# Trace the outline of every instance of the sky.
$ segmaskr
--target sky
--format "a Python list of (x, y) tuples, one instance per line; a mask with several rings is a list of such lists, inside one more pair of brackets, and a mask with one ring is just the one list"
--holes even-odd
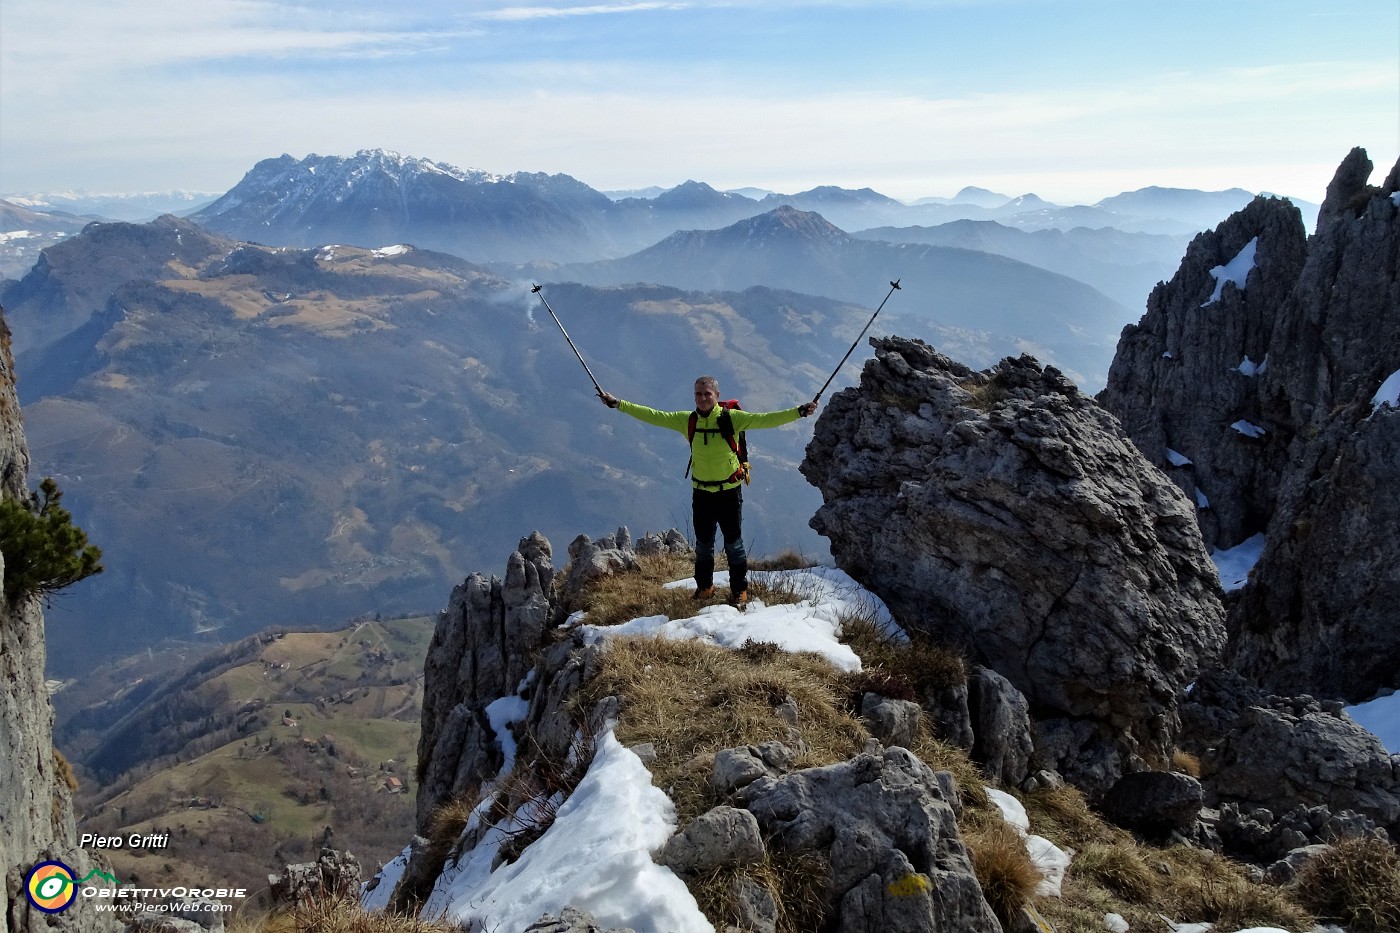
[[(678, 828), (673, 803), (654, 784), (640, 757), (621, 745), (609, 729), (597, 741), (596, 754), (582, 782), (558, 808), (555, 821), (515, 862), (491, 868), (501, 844), (521, 828), (509, 818), (485, 829), (480, 825), (492, 802), (488, 795), (467, 824), (467, 831), (480, 832), (480, 842), (444, 870), (423, 908), (423, 915), (489, 929), (522, 929), (547, 912), (557, 916), (566, 905), (588, 910), (602, 927), (629, 927), (641, 933), (711, 933), (712, 929), (690, 892), (669, 869), (655, 863), (651, 857)], [(843, 609), (870, 610), (877, 621), (897, 632), (885, 604), (838, 569), (821, 567), (750, 576), (786, 578), (805, 599), (794, 605), (766, 606), (755, 600), (744, 613), (725, 605), (708, 606), (690, 620), (648, 616), (614, 627), (588, 626), (585, 613), (576, 613), (568, 623), (581, 625), (586, 641), (605, 646), (609, 638), (647, 633), (675, 639), (698, 639), (735, 649), (748, 639), (778, 643), (787, 651), (810, 651), (821, 655), (843, 670), (860, 670), (860, 660), (837, 638)], [(1055, 898), (1074, 857), (1036, 834), (1023, 806), (1011, 795), (987, 788), (1005, 817), (1020, 833), (1043, 878), (1036, 893)], [(507, 725), (528, 716), (528, 704), (518, 697), (504, 697), (487, 707), (494, 730), (504, 737), (505, 762), (497, 783), (513, 768), (515, 749)], [(361, 899), (368, 909), (383, 910), (406, 865), (409, 849), (385, 866), (379, 884)], [(1172, 923), (1176, 933), (1208, 933), (1208, 924)], [(1107, 915), (1104, 931), (1129, 929), (1118, 915)], [(1291, 933), (1277, 928), (1253, 928), (1239, 933)], [(693, 588), (693, 577), (669, 585)], [(727, 571), (720, 571), (715, 582), (727, 586)]]
[(672, 186), (693, 178), (723, 189), (750, 186), (792, 194), (822, 184), (873, 189), (902, 200), (953, 195), (966, 184), (1073, 205), (1152, 185), (1218, 190), (1235, 187), (1321, 201), (1326, 183), (1351, 147), (1366, 147), (1382, 176), (1400, 154), (1400, 4), (1387, 0), (889, 0), (422, 0), (405, 4), (352, 0), (0, 0), (0, 194), (226, 191), (261, 158), (349, 154), (373, 147), (501, 174), (522, 171), (568, 174), (600, 190)]

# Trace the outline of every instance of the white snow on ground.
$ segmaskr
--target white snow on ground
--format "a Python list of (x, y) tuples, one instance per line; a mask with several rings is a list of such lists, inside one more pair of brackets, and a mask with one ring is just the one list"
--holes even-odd
[(1213, 551), (1211, 557), (1219, 571), (1222, 585), (1226, 591), (1238, 590), (1247, 583), (1249, 574), (1260, 558), (1265, 545), (1265, 535), (1260, 533), (1253, 536), (1231, 549)]
[(1395, 408), (1400, 408), (1400, 369), (1386, 378), (1372, 400), (1373, 411), (1384, 406)]
[[(491, 868), (500, 846), (520, 824), (488, 826), (478, 845), (444, 870), (423, 910), (424, 917), (443, 917), (476, 930), (521, 930), (543, 915), (573, 905), (592, 912), (602, 927), (630, 927), (642, 933), (712, 933), (713, 929), (682, 882), (670, 870), (655, 864), (651, 858), (677, 828), (673, 803), (653, 782), (641, 760), (618, 742), (610, 729), (598, 737), (595, 757), (580, 785), (559, 807), (553, 825), (513, 863)], [(750, 638), (822, 654), (843, 670), (859, 670), (860, 659), (836, 641), (838, 612), (851, 608), (870, 613), (893, 631), (897, 628), (882, 602), (841, 572), (828, 567), (750, 575), (798, 588), (805, 601), (795, 606), (752, 606), (743, 614), (726, 606), (703, 609), (690, 619), (647, 618), (612, 627), (587, 627), (586, 617), (576, 613), (569, 624), (583, 623), (587, 638), (605, 645), (609, 635), (650, 632), (671, 638), (699, 637), (718, 645), (738, 647)], [(1027, 836), (1028, 851), (1046, 877), (1042, 890), (1057, 895), (1070, 856), (1030, 832), (1024, 808), (1010, 794), (988, 789), (1006, 817)], [(383, 869), (378, 886), (361, 897), (366, 909), (384, 910), (409, 856), (407, 850)], [(513, 695), (490, 704), (488, 714), (499, 735), (522, 714), (522, 701)], [(490, 797), (472, 815), (466, 831), (481, 832)], [(1238, 933), (1300, 933), (1258, 929)], [(719, 573), (715, 585), (728, 586), (725, 574)], [(670, 585), (692, 587), (693, 579)], [(1193, 926), (1175, 925), (1183, 933)]]
[(1183, 454), (1170, 448), (1166, 448), (1166, 458), (1171, 465), (1179, 467), (1182, 466), (1192, 465), (1192, 461)]
[(401, 244), (392, 246), (375, 249), (372, 251), (373, 255), (379, 258), (388, 258), (405, 254), (412, 251), (412, 247)]
[(1258, 237), (1255, 237), (1241, 249), (1239, 253), (1223, 266), (1214, 267), (1209, 274), (1216, 279), (1216, 285), (1210, 298), (1202, 304), (1202, 307), (1215, 303), (1220, 299), (1225, 283), (1232, 282), (1241, 290), (1245, 288), (1248, 274), (1255, 266)]
[(1024, 838), (1028, 854), (1042, 876), (1035, 893), (1043, 897), (1060, 897), (1065, 874), (1071, 863), (1071, 856), (1043, 837), (1030, 833), (1029, 819), (1024, 807), (1017, 798), (1005, 792), (989, 787), (985, 789), (989, 796), (1002, 812), (1003, 817)]
[[(775, 643), (788, 652), (812, 652), (823, 656), (841, 670), (859, 672), (862, 663), (852, 650), (838, 640), (841, 615), (849, 611), (874, 613), (877, 620), (888, 629), (896, 628), (885, 604), (835, 568), (812, 568), (804, 570), (750, 573), (750, 581), (792, 587), (803, 599), (798, 604), (766, 606), (754, 599), (743, 613), (727, 604), (704, 607), (691, 617), (673, 620), (663, 616), (642, 617), (618, 626), (582, 626), (588, 643), (596, 643), (609, 637), (653, 634), (672, 639), (699, 639), (722, 647), (739, 648), (748, 640)], [(715, 586), (722, 592), (728, 585), (727, 571), (715, 573)], [(672, 587), (694, 588), (695, 581), (691, 578), (668, 584)]]
[(602, 927), (629, 927), (640, 933), (714, 933), (689, 891), (670, 870), (654, 863), (651, 856), (675, 830), (674, 806), (666, 794), (654, 786), (644, 764), (608, 731), (598, 738), (595, 758), (581, 783), (560, 806), (551, 827), (514, 862), (491, 870), (492, 861), (508, 834), (503, 827), (493, 827), (473, 850), (443, 873), (422, 911), (424, 917), (439, 917), (475, 929), (522, 930), (547, 912), (557, 915), (568, 905), (591, 911)]

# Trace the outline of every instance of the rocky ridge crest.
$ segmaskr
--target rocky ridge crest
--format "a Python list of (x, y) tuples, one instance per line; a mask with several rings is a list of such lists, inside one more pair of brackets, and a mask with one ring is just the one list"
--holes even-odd
[(1175, 738), (1177, 696), (1224, 646), (1224, 619), (1216, 572), (1199, 540), (1190, 504), (1167, 478), (1145, 461), (1113, 419), (1056, 371), (1025, 357), (976, 374), (915, 339), (874, 339), (875, 358), (867, 364), (859, 386), (834, 395), (820, 419), (801, 470), (822, 491), (824, 503), (811, 525), (829, 539), (837, 565), (882, 597), (901, 623), (963, 649), (970, 657), (1005, 677), (1026, 697), (1043, 734), (1037, 748), (1044, 765), (1093, 790), (1104, 791), (1122, 774), (1168, 758)]
[(1379, 188), (1367, 184), (1373, 164), (1359, 148), (1346, 156), (1329, 187), (1315, 234), (1306, 238), (1297, 211), (1286, 201), (1260, 198), (1193, 242), (1176, 276), (1153, 292), (1141, 322), (1124, 330), (1101, 402), (1117, 416), (1140, 449), (1193, 497), (1205, 541), (1215, 549), (1228, 549), (1259, 535), (1263, 553), (1242, 591), (1230, 600), (1228, 663), (1267, 690), (1359, 702), (1400, 686), (1400, 631), (1394, 624), (1394, 607), (1400, 595), (1400, 545), (1393, 534), (1400, 512), (1394, 491), (1400, 480), (1400, 409), (1372, 405), (1378, 388), (1400, 363), (1400, 162)]

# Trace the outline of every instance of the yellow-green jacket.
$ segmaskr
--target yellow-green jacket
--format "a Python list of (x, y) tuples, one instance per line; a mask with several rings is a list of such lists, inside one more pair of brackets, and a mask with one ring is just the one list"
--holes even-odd
[[(738, 457), (718, 432), (718, 421), (722, 406), (717, 404), (708, 415), (697, 418), (696, 431), (691, 442), (691, 476), (694, 487), (710, 491), (733, 489), (742, 484), (739, 480), (728, 481), (739, 469)], [(684, 436), (687, 432), (691, 411), (661, 411), (620, 399), (617, 409), (645, 423), (677, 431)], [(735, 432), (776, 427), (792, 422), (801, 417), (798, 407), (772, 412), (753, 412), (731, 408), (730, 415)]]

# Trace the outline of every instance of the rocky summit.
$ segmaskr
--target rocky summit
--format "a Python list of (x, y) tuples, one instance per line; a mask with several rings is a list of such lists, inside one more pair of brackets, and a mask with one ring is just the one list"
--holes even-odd
[(973, 372), (915, 339), (874, 339), (875, 358), (867, 364), (860, 385), (831, 398), (800, 469), (824, 496), (811, 526), (829, 539), (837, 565), (879, 595), (906, 626), (953, 644), (1005, 677), (1028, 698), (1039, 727), (1042, 763), (1091, 788), (1106, 789), (1120, 774), (1167, 755), (1175, 737), (1177, 695), (1224, 647), (1225, 627), (1217, 574), (1200, 540), (1190, 503), (1167, 477), (1145, 460), (1112, 417), (1052, 368), (1043, 368), (1030, 358), (1007, 359), (991, 371)]
[(1400, 631), (1393, 622), (1400, 591), (1400, 500), (1393, 494), (1400, 479), (1400, 408), (1378, 402), (1378, 389), (1400, 366), (1400, 163), (1379, 188), (1368, 184), (1373, 164), (1359, 148), (1342, 162), (1328, 190), (1315, 233), (1307, 238), (1297, 211), (1285, 201), (1260, 198), (1192, 242), (1177, 274), (1153, 292), (1141, 322), (1124, 330), (1101, 402), (1115, 414), (1146, 457), (1162, 468), (1191, 496), (1205, 540), (1216, 549), (1231, 549), (1255, 537), (1262, 556), (1231, 601), (1229, 663), (1269, 690), (1361, 702), (1400, 685)]

